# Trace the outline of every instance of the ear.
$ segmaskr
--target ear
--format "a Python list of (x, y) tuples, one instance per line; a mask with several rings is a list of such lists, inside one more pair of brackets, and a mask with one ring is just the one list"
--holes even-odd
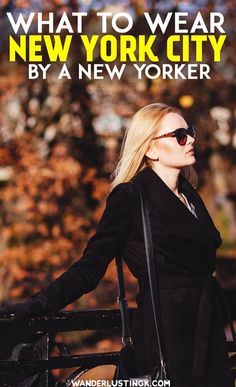
[(154, 147), (151, 146), (150, 145), (145, 153), (145, 156), (153, 161), (157, 161), (158, 160), (158, 156), (157, 151)]

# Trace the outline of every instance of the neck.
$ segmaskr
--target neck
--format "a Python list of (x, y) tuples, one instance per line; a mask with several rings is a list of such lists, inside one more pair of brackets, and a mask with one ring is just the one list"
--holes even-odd
[(181, 170), (168, 167), (158, 164), (157, 167), (155, 164), (152, 168), (158, 175), (173, 192), (178, 196), (179, 196), (179, 192), (178, 188), (179, 184), (179, 177), (180, 171)]

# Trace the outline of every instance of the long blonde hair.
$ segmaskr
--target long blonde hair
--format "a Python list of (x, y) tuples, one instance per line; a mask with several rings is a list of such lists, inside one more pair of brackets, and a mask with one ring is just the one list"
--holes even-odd
[[(145, 154), (152, 139), (156, 135), (156, 131), (162, 118), (169, 113), (175, 113), (182, 115), (178, 109), (161, 103), (152, 103), (140, 109), (133, 117), (130, 124), (125, 133), (117, 166), (112, 174), (112, 178), (113, 180), (111, 188), (113, 189), (118, 184), (130, 181), (136, 174), (150, 164), (148, 160), (145, 156)], [(192, 166), (182, 168), (181, 172), (195, 188), (197, 183), (197, 176)]]

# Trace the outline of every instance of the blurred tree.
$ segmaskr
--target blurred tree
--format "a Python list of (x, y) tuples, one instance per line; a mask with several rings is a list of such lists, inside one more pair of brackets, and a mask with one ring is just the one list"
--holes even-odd
[[(72, 43), (71, 56), (67, 64), (73, 80), (58, 80), (56, 75), (61, 64), (56, 65), (46, 80), (27, 80), (26, 67), (20, 63), (9, 65), (7, 59), (2, 56), (0, 84), (0, 131), (2, 139), (0, 179), (1, 183), (1, 222), (2, 230), (0, 242), (1, 254), (0, 262), (1, 300), (7, 300), (11, 288), (11, 297), (22, 297), (38, 289), (63, 271), (73, 260), (78, 259), (87, 239), (94, 230), (102, 212), (104, 199), (109, 189), (104, 161), (107, 156), (114, 161), (114, 141), (106, 141), (108, 149), (104, 154), (100, 139), (94, 131), (93, 124), (95, 117), (101, 117), (103, 101), (109, 101), (106, 109), (114, 113), (111, 117), (120, 116), (127, 123), (130, 117), (137, 109), (150, 102), (161, 101), (183, 108), (186, 118), (199, 124), (198, 141), (200, 185), (204, 186), (209, 178), (209, 173), (204, 173), (211, 165), (211, 158), (216, 146), (213, 132), (215, 128), (210, 119), (208, 110), (214, 105), (232, 103), (232, 117), (235, 107), (235, 101), (231, 96), (229, 102), (226, 98), (231, 79), (225, 79), (216, 64), (212, 67), (212, 79), (199, 81), (179, 80), (145, 79), (139, 82), (132, 77), (132, 72), (118, 82), (105, 79), (102, 83), (90, 81), (86, 78), (77, 80), (77, 63), (86, 64), (80, 41), (74, 35)], [(121, 7), (131, 10), (134, 18), (134, 25), (131, 34), (151, 34), (143, 17), (143, 11), (149, 11), (153, 18), (158, 6), (164, 6), (164, 2), (133, 0)], [(112, 266), (104, 283), (108, 291), (98, 290), (95, 296), (86, 296), (86, 302), (92, 305), (113, 299), (115, 271)], [(91, 34), (98, 28), (94, 10), (102, 10), (116, 2), (99, 2), (89, 2), (88, 18), (84, 31)], [(59, 1), (45, 2), (45, 14), (52, 10), (59, 18), (63, 10), (78, 10), (77, 1)], [(163, 38), (160, 36), (155, 47), (158, 51), (161, 65), (165, 55), (165, 43), (168, 35), (173, 33), (173, 23)], [(212, 188), (207, 196), (214, 211), (218, 207), (216, 194)], [(227, 64), (227, 57), (232, 58), (233, 37), (230, 36), (223, 62)], [(94, 63), (102, 63), (98, 52)], [(133, 290), (134, 281), (129, 277), (130, 290)], [(186, 97), (191, 97), (191, 104), (186, 106)], [(235, 164), (235, 157), (230, 156), (231, 166)], [(173, 12), (177, 9), (178, 1), (173, 3)], [(207, 51), (205, 60), (212, 63)], [(224, 73), (230, 78), (231, 71)], [(215, 93), (215, 89), (219, 89), (222, 93)], [(224, 149), (227, 154), (228, 144)], [(229, 179), (231, 185), (234, 179)], [(46, 55), (43, 60), (47, 63)], [(118, 123), (122, 126), (122, 120)]]
[(8, 181), (2, 182), (0, 203), (1, 215), (1, 231), (0, 242), (1, 250), (0, 263), (1, 271), (0, 292), (1, 302), (10, 297), (16, 298), (25, 296), (40, 289), (51, 280), (56, 277), (74, 260), (79, 259), (84, 243), (92, 233), (97, 222), (100, 212), (95, 210), (99, 202), (103, 200), (108, 189), (108, 183), (101, 178), (97, 179), (95, 168), (90, 167), (86, 168), (71, 154), (68, 143), (63, 141), (59, 142), (53, 146), (49, 157), (42, 157), (40, 150), (41, 140), (33, 133), (26, 133), (19, 138), (12, 140), (8, 147), (3, 147), (1, 153), (1, 165), (5, 164), (11, 171)]
[[(5, 86), (9, 87), (9, 91), (3, 94), (0, 108), (3, 114), (0, 118), (2, 143), (0, 157), (0, 182), (1, 186), (0, 207), (1, 212), (0, 259), (0, 302), (23, 298), (39, 290), (59, 275), (74, 261), (80, 257), (86, 241), (92, 235), (101, 216), (105, 198), (109, 190), (109, 185), (104, 172), (103, 147), (99, 145), (97, 136), (93, 128), (93, 117), (90, 94), (87, 89), (89, 83), (86, 79), (76, 80), (76, 58), (80, 53), (80, 63), (85, 63), (82, 50), (74, 38), (68, 66), (74, 81), (66, 80), (58, 81), (56, 73), (62, 64), (56, 65), (46, 80), (27, 80), (26, 66), (19, 62), (10, 66), (3, 55), (3, 66), (1, 71), (4, 76)], [(104, 284), (109, 292), (99, 291), (90, 296), (84, 301), (94, 306), (104, 302), (110, 305), (117, 297), (110, 297), (110, 292), (114, 292), (114, 264), (107, 275)], [(56, 7), (58, 18), (60, 14), (60, 4), (50, 2), (50, 9)], [(90, 28), (95, 13), (91, 12), (88, 19), (88, 28)], [(75, 9), (74, 1), (69, 6)], [(44, 63), (48, 58), (44, 56)]]

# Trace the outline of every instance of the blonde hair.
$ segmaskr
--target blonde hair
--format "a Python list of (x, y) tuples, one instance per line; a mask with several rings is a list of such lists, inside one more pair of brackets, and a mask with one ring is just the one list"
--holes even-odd
[[(182, 116), (182, 113), (176, 108), (160, 103), (152, 103), (140, 109), (133, 117), (130, 124), (125, 133), (117, 166), (112, 174), (113, 181), (111, 186), (112, 190), (118, 184), (130, 181), (136, 174), (147, 166), (151, 166), (149, 161), (145, 154), (152, 139), (156, 134), (158, 125), (163, 117), (169, 113), (176, 113)], [(196, 188), (197, 183), (197, 175), (192, 166), (182, 168), (181, 172), (190, 183)]]

